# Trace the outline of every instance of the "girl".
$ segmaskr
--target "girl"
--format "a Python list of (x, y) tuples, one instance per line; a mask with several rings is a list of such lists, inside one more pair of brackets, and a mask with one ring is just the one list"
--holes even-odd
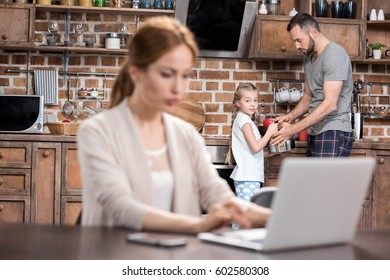
[(238, 86), (234, 94), (233, 102), (232, 123), (231, 138), (229, 150), (226, 161), (232, 165), (234, 157), (236, 165), (230, 177), (234, 180), (235, 189), (237, 196), (245, 200), (249, 201), (253, 195), (262, 185), (264, 181), (264, 156), (263, 149), (267, 144), (274, 133), (278, 131), (278, 127), (276, 123), (270, 124), (263, 138), (260, 135), (256, 118), (256, 113), (258, 106), (258, 94), (257, 89), (252, 83), (245, 83)]

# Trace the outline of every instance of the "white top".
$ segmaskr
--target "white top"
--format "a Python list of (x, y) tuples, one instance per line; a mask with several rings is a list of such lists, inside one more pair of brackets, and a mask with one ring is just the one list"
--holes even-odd
[(251, 151), (242, 131), (243, 126), (248, 123), (251, 125), (252, 129), (257, 141), (261, 138), (260, 132), (254, 123), (246, 113), (239, 112), (236, 117), (233, 124), (232, 133), (232, 149), (236, 165), (230, 177), (236, 181), (255, 181), (264, 182), (264, 155), (263, 150), (255, 154)]
[(169, 163), (168, 155), (167, 151), (169, 146), (165, 145), (157, 150), (147, 150), (146, 154), (149, 167), (151, 169), (152, 185), (152, 205), (157, 208), (167, 211), (172, 211), (172, 201), (174, 189), (174, 181), (172, 172)]

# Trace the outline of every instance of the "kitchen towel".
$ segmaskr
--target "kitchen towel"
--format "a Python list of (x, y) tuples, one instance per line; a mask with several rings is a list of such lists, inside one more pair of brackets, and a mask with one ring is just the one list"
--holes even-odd
[(34, 74), (35, 92), (36, 95), (44, 96), (44, 105), (58, 105), (58, 70), (34, 70)]

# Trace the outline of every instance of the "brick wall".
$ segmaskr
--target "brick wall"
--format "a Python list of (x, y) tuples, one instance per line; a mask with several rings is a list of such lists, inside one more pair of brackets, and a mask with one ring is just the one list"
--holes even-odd
[[(206, 112), (206, 123), (201, 134), (208, 136), (219, 136), (228, 137), (230, 130), (233, 91), (240, 82), (252, 82), (259, 88), (260, 100), (264, 99), (266, 112), (270, 112), (273, 100), (273, 88), (277, 86), (302, 87), (300, 83), (278, 84), (269, 82), (269, 78), (280, 79), (304, 79), (301, 62), (237, 60), (229, 59), (198, 59), (194, 66), (194, 73), (189, 86), (187, 96), (201, 103)], [(0, 92), (16, 94), (26, 94), (26, 86), (29, 94), (33, 94), (33, 75), (22, 73), (5, 73), (6, 69), (32, 70), (37, 69), (55, 69), (63, 72), (64, 61), (67, 59), (63, 53), (17, 52), (11, 52), (0, 50)], [(72, 16), (72, 21), (83, 21), (84, 31), (81, 39), (85, 36), (94, 39), (97, 46), (104, 47), (104, 37), (107, 32), (117, 32), (124, 24), (129, 32), (134, 32), (136, 28), (136, 22), (134, 16), (90, 14), (76, 14)], [(125, 59), (125, 55), (95, 54), (75, 54), (71, 53), (68, 58), (68, 71), (84, 73), (97, 72), (116, 73)], [(390, 83), (389, 66), (384, 64), (357, 64), (353, 63), (354, 81), (359, 80), (373, 82)], [(54, 20), (59, 21), (60, 31), (56, 35), (59, 42), (64, 39), (64, 17), (63, 13), (54, 13), (44, 12), (36, 14), (36, 22), (35, 45), (46, 44), (47, 29), (50, 22)], [(370, 119), (365, 121), (364, 140), (390, 141), (390, 120)], [(84, 87), (89, 89), (95, 87), (100, 91), (104, 90), (104, 77), (92, 75), (88, 76), (80, 75), (76, 86), (76, 77), (71, 75), (71, 100), (76, 99), (76, 88)], [(371, 95), (370, 104), (376, 107), (385, 106), (387, 110), (389, 106), (389, 94), (386, 86), (374, 85), (371, 89)], [(60, 120), (65, 118), (61, 112), (61, 107), (66, 98), (66, 88), (61, 75), (59, 81), (59, 92), (60, 104), (56, 106), (45, 106), (45, 114), (55, 116)], [(115, 76), (106, 76), (106, 86), (108, 98)], [(281, 114), (291, 109), (293, 105), (278, 105), (275, 112)], [(97, 102), (85, 101), (79, 101), (78, 106), (90, 107), (101, 106)], [(361, 93), (362, 106), (367, 102), (367, 87)], [(77, 38), (75, 34), (71, 34), (70, 39), (76, 42)]]

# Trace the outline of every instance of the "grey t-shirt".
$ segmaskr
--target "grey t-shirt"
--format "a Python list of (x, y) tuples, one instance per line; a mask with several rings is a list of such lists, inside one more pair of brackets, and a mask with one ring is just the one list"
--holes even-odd
[(351, 106), (353, 86), (352, 73), (352, 67), (350, 59), (344, 48), (334, 42), (330, 41), (326, 47), (313, 63), (310, 60), (310, 56), (305, 56), (303, 62), (306, 79), (308, 83), (310, 92), (312, 93), (312, 100), (309, 109), (309, 113), (313, 111), (324, 99), (324, 81), (343, 81), (343, 83), (336, 110), (330, 114), (324, 119), (318, 123), (313, 125), (307, 132), (311, 135), (316, 135), (329, 130), (338, 130), (348, 132), (352, 132), (352, 129), (349, 115), (351, 111)]

